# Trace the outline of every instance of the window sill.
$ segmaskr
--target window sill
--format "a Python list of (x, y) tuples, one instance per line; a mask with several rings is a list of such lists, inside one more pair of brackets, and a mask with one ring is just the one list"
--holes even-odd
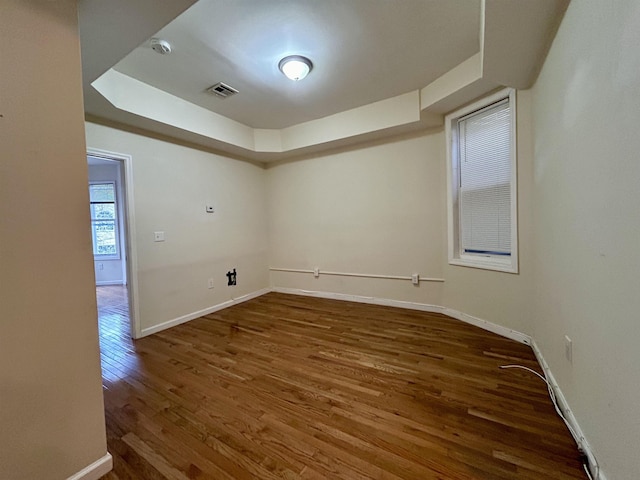
[(119, 260), (121, 259), (120, 255), (94, 255), (94, 262), (108, 261), (113, 260)]
[(466, 256), (459, 258), (449, 258), (449, 264), (451, 265), (489, 270), (503, 272), (505, 273), (518, 274), (518, 267), (517, 262), (514, 258), (504, 259), (500, 259), (492, 257), (470, 257)]

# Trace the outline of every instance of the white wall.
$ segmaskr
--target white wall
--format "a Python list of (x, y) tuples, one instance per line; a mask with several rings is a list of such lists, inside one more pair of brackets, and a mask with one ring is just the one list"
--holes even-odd
[(94, 264), (96, 285), (116, 285), (125, 283), (126, 275), (124, 231), (123, 212), (123, 192), (119, 162), (111, 162), (108, 164), (88, 165), (89, 178), (89, 182), (115, 182), (116, 190), (116, 197), (118, 224), (118, 250), (120, 253), (120, 259), (112, 259), (108, 260), (102, 259), (95, 260)]
[[(443, 131), (433, 133), (403, 138), (271, 167), (267, 172), (269, 207), (270, 247), (270, 266), (278, 268), (311, 269), (317, 266), (320, 270), (381, 275), (409, 276), (414, 272), (426, 277), (442, 277), (442, 262), (444, 218), (444, 154)], [(271, 272), (273, 286), (376, 297), (432, 304), (441, 304), (442, 284), (422, 282), (417, 288), (410, 281), (328, 276), (322, 275), (316, 279), (310, 274)]]
[[(609, 478), (614, 479), (634, 479), (640, 476), (640, 318), (640, 248), (640, 136), (637, 131), (640, 105), (640, 3), (635, 0), (604, 2), (597, 0), (574, 0), (570, 5), (533, 92), (535, 152), (534, 177), (534, 239), (537, 262), (533, 333)], [(563, 340), (565, 333), (573, 339), (573, 365), (565, 359)]]
[(107, 455), (98, 342), (96, 301), (93, 272), (84, 134), (79, 41), (78, 40), (76, 1), (3, 0), (0, 5), (0, 84), (0, 303), (1, 307), (0, 328), (0, 478), (15, 480), (59, 480), (69, 477)]
[[(133, 232), (137, 245), (140, 327), (144, 330), (268, 287), (266, 194), (263, 169), (252, 164), (91, 123), (86, 123), (87, 147), (131, 155), (133, 166), (135, 228)], [(237, 286), (228, 288), (226, 273), (234, 268), (238, 271)], [(166, 241), (154, 242), (154, 231), (164, 231)], [(214, 214), (205, 213), (206, 203), (213, 203), (216, 210)], [(214, 278), (214, 289), (207, 289), (207, 278)]]

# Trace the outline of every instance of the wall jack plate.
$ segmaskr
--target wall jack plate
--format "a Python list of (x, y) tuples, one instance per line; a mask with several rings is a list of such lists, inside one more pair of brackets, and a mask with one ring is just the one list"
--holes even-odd
[(319, 277), (320, 273), (320, 272), (318, 267), (315, 267), (313, 271), (314, 277), (317, 278)]
[(411, 275), (412, 284), (415, 285), (419, 285), (419, 274), (415, 273)]

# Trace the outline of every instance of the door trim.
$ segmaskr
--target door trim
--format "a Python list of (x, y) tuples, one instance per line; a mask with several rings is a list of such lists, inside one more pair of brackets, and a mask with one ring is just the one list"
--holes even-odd
[(130, 330), (132, 338), (136, 339), (141, 337), (141, 329), (139, 321), (140, 318), (138, 297), (139, 299), (138, 274), (137, 243), (136, 239), (134, 197), (133, 167), (131, 155), (92, 148), (87, 148), (87, 156), (91, 156), (120, 162), (122, 168), (124, 185), (124, 203), (123, 207), (125, 219), (125, 236), (126, 274), (128, 289)]

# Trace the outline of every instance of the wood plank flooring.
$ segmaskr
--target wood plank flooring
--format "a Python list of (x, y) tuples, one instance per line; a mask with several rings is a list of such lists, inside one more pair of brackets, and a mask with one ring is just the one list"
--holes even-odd
[(128, 325), (114, 309), (100, 308), (110, 318), (101, 337), (108, 447), (114, 458), (114, 469), (104, 480), (145, 479), (390, 479), (492, 479), (585, 479), (575, 444), (551, 405), (544, 383), (524, 370), (499, 370), (499, 365), (517, 363), (540, 371), (530, 348), (441, 315), (368, 305), (272, 293), (131, 343), (128, 337)]
[(103, 381), (121, 379), (120, 373), (115, 372), (110, 363), (115, 358), (125, 359), (128, 352), (133, 352), (130, 331), (128, 304), (128, 296), (126, 286), (100, 286), (96, 288), (98, 303), (98, 317)]

